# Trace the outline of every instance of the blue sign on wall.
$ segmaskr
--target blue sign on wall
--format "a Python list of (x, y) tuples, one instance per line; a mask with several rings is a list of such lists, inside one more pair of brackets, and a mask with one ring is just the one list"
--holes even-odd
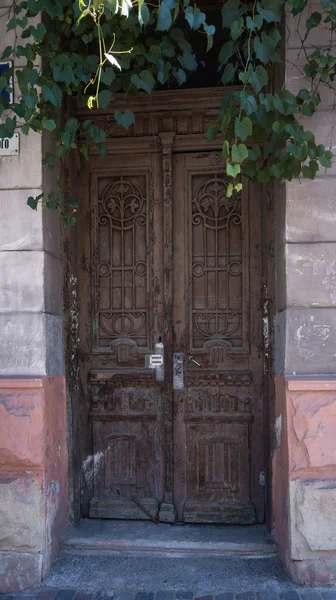
[(0, 77), (4, 76), (7, 80), (8, 82), (8, 86), (6, 86), (11, 88), (10, 92), (5, 88), (0, 92), (0, 96), (8, 99), (10, 104), (14, 103), (13, 102), (13, 79), (12, 74), (13, 66), (11, 61), (7, 61), (5, 62), (0, 62)]

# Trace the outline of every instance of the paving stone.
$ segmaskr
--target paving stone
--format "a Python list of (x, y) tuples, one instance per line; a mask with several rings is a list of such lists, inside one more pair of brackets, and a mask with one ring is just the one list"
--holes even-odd
[(134, 596), (134, 593), (127, 591), (123, 591), (119, 592), (116, 592), (113, 597), (113, 600), (133, 600)]
[(300, 600), (300, 598), (297, 592), (295, 591), (288, 591), (290, 592), (285, 592), (280, 594), (280, 599), (283, 600)]
[(66, 589), (62, 590), (59, 590), (56, 595), (55, 598), (55, 600), (74, 600), (74, 598), (76, 594), (76, 590), (70, 589)]
[(174, 592), (172, 591), (166, 590), (162, 590), (156, 593), (156, 600), (173, 600), (174, 596)]
[(93, 596), (92, 594), (78, 593), (77, 593), (75, 597), (75, 600), (92, 600)]
[(233, 593), (224, 593), (216, 596), (216, 600), (234, 600), (234, 596)]
[(300, 592), (300, 596), (301, 600), (321, 600), (321, 596), (319, 592), (313, 591), (303, 591), (305, 592)]
[(235, 597), (240, 600), (255, 600), (255, 596), (254, 592), (247, 592), (236, 595), (238, 596)]
[(213, 600), (213, 596), (212, 595), (208, 595), (206, 596), (200, 596), (195, 599), (196, 600)]
[(278, 595), (275, 591), (269, 590), (271, 591), (262, 591), (257, 593), (257, 600), (278, 600)]
[(179, 591), (177, 592), (176, 593), (176, 600), (192, 600), (194, 596), (194, 593), (191, 591)]
[(150, 592), (138, 592), (135, 597), (135, 600), (153, 600), (154, 596), (154, 593)]

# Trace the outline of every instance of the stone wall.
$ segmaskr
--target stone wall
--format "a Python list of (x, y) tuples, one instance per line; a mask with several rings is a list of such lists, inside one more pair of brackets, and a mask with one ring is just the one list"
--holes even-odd
[[(0, 592), (19, 590), (39, 582), (48, 571), (56, 553), (59, 537), (66, 522), (67, 506), (67, 459), (65, 399), (62, 352), (60, 226), (58, 215), (49, 211), (33, 211), (26, 205), (27, 197), (50, 191), (50, 177), (42, 165), (43, 147), (53, 142), (34, 132), (28, 136), (20, 134), (20, 151), (18, 156), (0, 157), (0, 218), (1, 226), (0, 249), (0, 460)], [(6, 33), (6, 6), (12, 3), (7, 0), (0, 0), (0, 55), (6, 46), (13, 43), (15, 32)]]
[(57, 552), (58, 540), (63, 531), (67, 516), (67, 449), (65, 424), (66, 410), (64, 382), (62, 376), (25, 379), (0, 379), (0, 437), (1, 441), (0, 462), (0, 495), (1, 499), (0, 522), (0, 591), (5, 592), (20, 590), (40, 582), (48, 572)]
[[(276, 328), (276, 412), (275, 435), (277, 442), (273, 457), (274, 534), (279, 542), (283, 559), (293, 578), (301, 583), (334, 585), (336, 581), (336, 456), (335, 448), (336, 380), (336, 305), (336, 166), (326, 172), (320, 171), (315, 181), (294, 181), (285, 185), (284, 193), (277, 195), (277, 305)], [(288, 15), (287, 22), (285, 77), (287, 87), (294, 92), (309, 86), (301, 71), (306, 61), (298, 32), (302, 35), (305, 20), (314, 10), (314, 3), (310, 3), (304, 17), (294, 19)], [(305, 125), (314, 132), (318, 142), (335, 149), (336, 143), (334, 98), (328, 88), (322, 90), (323, 103), (316, 116), (311, 121), (305, 119)], [(330, 34), (322, 27), (311, 31), (305, 44), (308, 52), (314, 43), (329, 44)]]

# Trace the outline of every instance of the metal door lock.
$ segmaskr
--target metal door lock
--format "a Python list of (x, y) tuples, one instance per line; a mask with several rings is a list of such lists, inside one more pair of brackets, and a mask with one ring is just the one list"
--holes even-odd
[(164, 345), (160, 340), (155, 346), (155, 354), (146, 355), (145, 360), (145, 364), (146, 368), (155, 369), (156, 373), (156, 381), (164, 381)]

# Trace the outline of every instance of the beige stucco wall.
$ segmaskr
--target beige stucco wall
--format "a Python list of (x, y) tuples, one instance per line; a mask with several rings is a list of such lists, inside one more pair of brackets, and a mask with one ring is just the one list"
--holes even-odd
[[(279, 542), (283, 560), (290, 573), (298, 582), (307, 584), (336, 585), (336, 457), (335, 450), (336, 382), (333, 378), (336, 374), (336, 163), (331, 169), (320, 169), (316, 180), (296, 180), (285, 184), (277, 197), (277, 235), (276, 254), (277, 276), (276, 357), (276, 430), (278, 443), (273, 455), (274, 532)], [(311, 2), (303, 16), (294, 18), (288, 14), (286, 19), (285, 84), (293, 93), (310, 86), (303, 74), (302, 68), (315, 43), (329, 45), (332, 40), (329, 30), (322, 26), (309, 32), (304, 51), (301, 46), (306, 18), (321, 6)], [(312, 119), (303, 118), (303, 124), (315, 134), (317, 142), (323, 144), (334, 152), (336, 148), (336, 112), (334, 108), (335, 94), (326, 88), (321, 88), (322, 104)]]

